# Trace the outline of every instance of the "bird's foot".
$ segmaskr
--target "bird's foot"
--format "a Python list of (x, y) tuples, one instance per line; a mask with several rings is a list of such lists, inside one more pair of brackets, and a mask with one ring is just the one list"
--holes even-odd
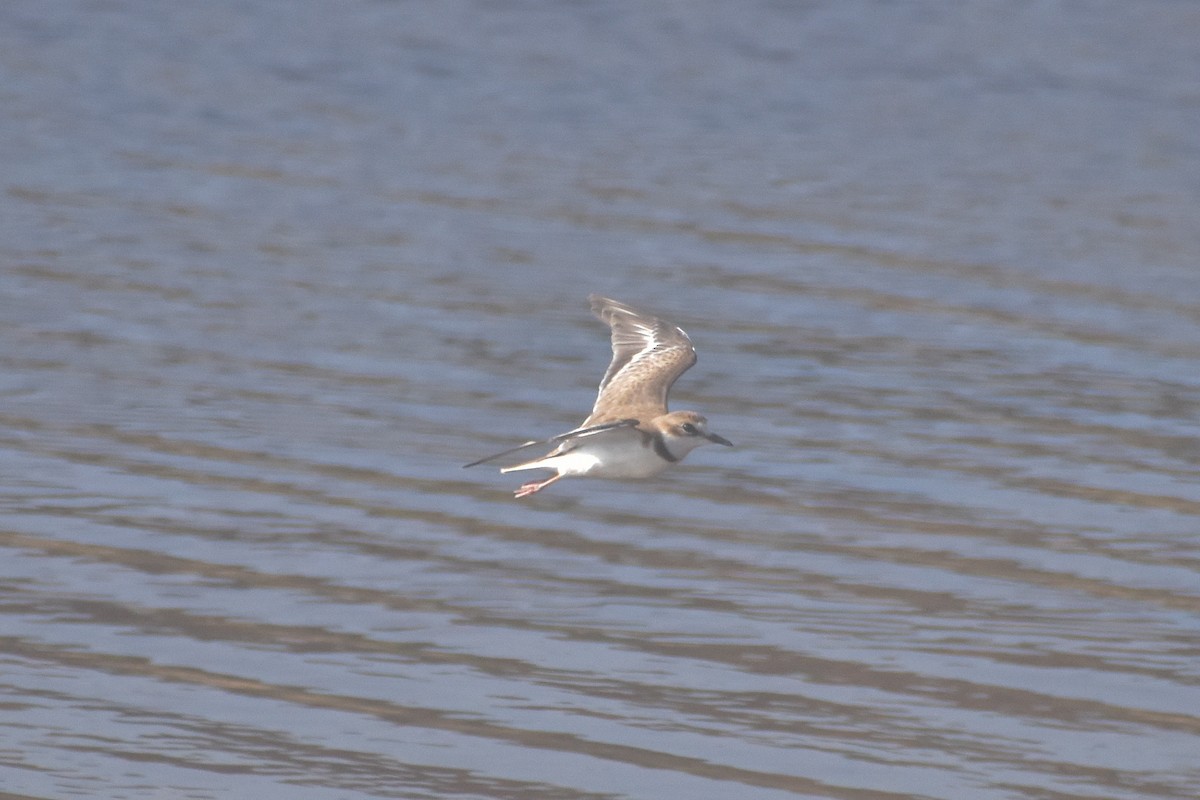
[(531, 482), (521, 485), (514, 493), (514, 498), (519, 499), (536, 493), (560, 479), (563, 475), (557, 474), (545, 480)]

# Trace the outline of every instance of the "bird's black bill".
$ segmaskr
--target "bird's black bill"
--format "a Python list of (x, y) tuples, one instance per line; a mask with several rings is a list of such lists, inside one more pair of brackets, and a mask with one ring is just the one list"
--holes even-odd
[(733, 446), (733, 443), (723, 437), (713, 433), (707, 433), (706, 438), (711, 442), (727, 446)]
[(572, 439), (585, 437), (619, 428), (635, 427), (639, 421), (635, 419), (626, 419), (577, 429), (542, 440), (531, 440), (520, 445), (466, 464), (462, 468), (470, 468), (517, 452), (532, 446), (556, 443)]

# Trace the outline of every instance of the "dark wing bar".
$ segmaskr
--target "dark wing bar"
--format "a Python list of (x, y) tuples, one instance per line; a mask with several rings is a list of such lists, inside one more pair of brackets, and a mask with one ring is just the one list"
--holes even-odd
[(635, 419), (624, 419), (616, 421), (575, 429), (543, 440), (531, 440), (519, 445), (464, 465), (463, 468), (470, 468), (511, 454), (532, 446), (557, 443), (573, 439), (582, 438), (615, 429), (633, 427), (640, 423)]

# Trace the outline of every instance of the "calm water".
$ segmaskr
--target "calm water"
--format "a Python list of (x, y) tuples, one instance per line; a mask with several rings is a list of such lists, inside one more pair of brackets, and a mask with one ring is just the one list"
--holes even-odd
[[(363, 2), (8, 2), (0, 5), (0, 492), (0, 705), (0, 796), (7, 798), (564, 798), (568, 800), (1195, 798), (1200, 770), (1200, 5), (1174, 2), (1064, 4)], [(522, 503), (509, 495), (522, 478), (460, 463), (581, 421), (609, 357), (605, 329), (586, 312), (590, 290), (646, 305), (689, 329), (701, 360), (676, 388), (675, 407), (701, 409), (737, 449), (707, 448), (655, 482), (565, 481)]]

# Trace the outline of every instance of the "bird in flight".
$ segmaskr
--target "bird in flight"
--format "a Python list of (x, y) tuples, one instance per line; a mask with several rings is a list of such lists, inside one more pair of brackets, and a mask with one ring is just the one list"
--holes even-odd
[(513, 493), (516, 498), (527, 497), (568, 476), (590, 476), (608, 478), (648, 478), (681, 461), (692, 449), (710, 442), (732, 447), (732, 442), (708, 430), (706, 418), (695, 411), (667, 411), (668, 394), (675, 381), (697, 361), (694, 346), (685, 332), (679, 327), (620, 302), (594, 294), (589, 296), (592, 312), (610, 327), (613, 358), (601, 382), (592, 412), (578, 428), (546, 439), (533, 440), (465, 465), (470, 468), (540, 444), (555, 444), (554, 449), (539, 458), (499, 469), (501, 473), (540, 469), (555, 471), (549, 478), (523, 484)]

